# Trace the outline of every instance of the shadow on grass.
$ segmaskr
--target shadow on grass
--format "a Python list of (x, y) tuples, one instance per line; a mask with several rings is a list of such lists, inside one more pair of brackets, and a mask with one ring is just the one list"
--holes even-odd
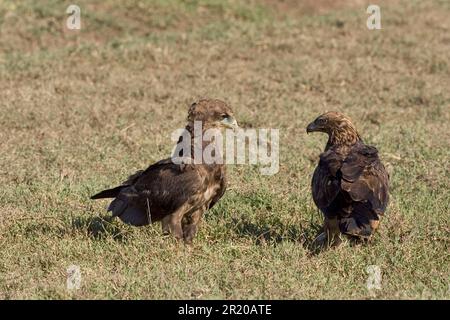
[(97, 216), (93, 217), (78, 217), (72, 220), (72, 225), (73, 229), (82, 231), (87, 233), (87, 235), (97, 240), (104, 239), (110, 237), (117, 241), (123, 241), (125, 236), (124, 234), (124, 230), (115, 225), (111, 216)]
[(294, 242), (299, 244), (309, 251), (312, 243), (320, 231), (321, 230), (321, 226), (314, 223), (309, 224), (306, 228), (301, 225), (291, 225), (287, 226), (277, 223), (274, 225), (262, 225), (248, 221), (243, 221), (236, 219), (232, 219), (230, 226), (232, 226), (238, 236), (244, 236), (254, 238), (257, 245), (273, 244), (276, 245), (285, 242)]
[(277, 245), (283, 242), (292, 242), (297, 243), (305, 249), (310, 257), (316, 256), (325, 251), (330, 250), (339, 245), (344, 238), (350, 247), (363, 245), (367, 245), (371, 242), (359, 238), (346, 235), (341, 235), (341, 240), (335, 244), (330, 243), (325, 240), (325, 242), (319, 240), (319, 236), (323, 233), (324, 230), (322, 225), (314, 222), (309, 222), (306, 227), (299, 225), (294, 225), (286, 226), (279, 222), (269, 225), (261, 225), (247, 221), (241, 221), (235, 218), (236, 219), (232, 219), (233, 224), (233, 228), (236, 234), (243, 237), (250, 237), (255, 240), (256, 245)]

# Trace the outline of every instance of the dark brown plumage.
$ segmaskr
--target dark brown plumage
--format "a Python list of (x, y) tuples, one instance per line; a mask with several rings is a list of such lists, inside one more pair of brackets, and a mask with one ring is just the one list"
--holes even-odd
[[(118, 216), (123, 222), (136, 226), (141, 226), (158, 221), (162, 221), (163, 232), (171, 233), (178, 239), (184, 239), (186, 243), (191, 243), (196, 233), (201, 218), (204, 212), (212, 207), (224, 194), (226, 187), (225, 164), (194, 164), (194, 121), (202, 122), (203, 131), (213, 128), (218, 129), (222, 127), (237, 127), (232, 111), (228, 105), (219, 100), (204, 99), (191, 105), (188, 114), (188, 123), (185, 129), (191, 134), (191, 156), (179, 155), (183, 157), (183, 164), (174, 163), (172, 158), (162, 160), (152, 165), (145, 170), (139, 171), (131, 176), (121, 185), (112, 189), (105, 190), (91, 197), (92, 199), (109, 198), (115, 198), (109, 206), (108, 211), (111, 211), (113, 216)], [(209, 141), (201, 143), (201, 148), (211, 145), (215, 141)], [(181, 136), (178, 143), (182, 142)]]
[(327, 112), (308, 125), (307, 132), (325, 132), (329, 137), (325, 150), (320, 156), (319, 163), (314, 172), (312, 183), (312, 193), (314, 202), (324, 215), (324, 231), (316, 240), (316, 244), (338, 244), (340, 233), (361, 239), (370, 239), (379, 224), (380, 216), (384, 214), (388, 203), (388, 184), (389, 176), (379, 158), (377, 149), (372, 146), (365, 145), (350, 119), (338, 112)]

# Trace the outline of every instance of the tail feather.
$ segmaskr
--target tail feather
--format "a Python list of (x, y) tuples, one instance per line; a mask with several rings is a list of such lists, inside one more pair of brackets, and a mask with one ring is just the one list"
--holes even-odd
[(380, 220), (378, 216), (375, 212), (371, 210), (367, 203), (359, 203), (353, 206), (353, 211), (350, 216), (341, 218), (340, 221), (340, 231), (345, 234), (366, 238), (370, 237), (374, 231), (372, 227), (371, 221), (375, 221)]
[(110, 189), (104, 190), (92, 196), (91, 195), (91, 199), (96, 199), (109, 198), (113, 198), (117, 197), (120, 192), (125, 186), (120, 186)]
[(108, 207), (108, 211), (112, 211), (112, 216), (114, 217), (118, 216), (124, 223), (135, 226), (142, 226), (150, 224), (151, 220), (150, 216), (138, 209), (131, 206), (127, 203), (126, 199), (121, 199), (119, 195), (119, 198), (114, 199)]

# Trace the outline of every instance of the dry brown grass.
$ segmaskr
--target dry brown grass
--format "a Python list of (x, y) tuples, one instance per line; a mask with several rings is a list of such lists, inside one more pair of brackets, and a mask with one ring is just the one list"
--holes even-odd
[[(120, 1), (95, 2), (77, 1), (82, 10), (82, 31), (72, 33), (64, 29), (66, 3), (62, 1), (35, 2), (31, 1), (0, 3), (0, 195), (0, 298), (373, 298), (365, 286), (367, 265), (378, 264), (383, 272), (382, 290), (375, 292), (376, 298), (449, 298), (449, 239), (450, 43), (449, 4), (444, 1), (382, 1), (382, 31), (369, 31), (366, 27), (366, 2), (303, 1), (304, 9), (292, 8), (292, 2), (187, 1)], [(192, 101), (205, 96), (223, 99), (233, 106), (239, 122), (257, 128), (280, 128), (280, 172), (272, 177), (261, 176), (258, 169), (248, 166), (230, 166), (230, 189), (216, 208), (207, 214), (194, 248), (190, 250), (161, 236), (159, 226), (138, 229), (105, 220), (104, 203), (89, 201), (88, 196), (104, 187), (115, 185), (130, 173), (168, 155), (172, 148), (170, 133), (184, 124), (187, 107)], [(306, 247), (321, 221), (311, 200), (309, 186), (312, 172), (325, 137), (305, 135), (305, 125), (322, 111), (335, 109), (350, 115), (367, 141), (377, 146), (392, 175), (391, 205), (374, 243), (369, 246), (344, 246), (312, 257)], [(74, 293), (66, 290), (66, 268), (73, 263), (82, 267), (83, 287)]]

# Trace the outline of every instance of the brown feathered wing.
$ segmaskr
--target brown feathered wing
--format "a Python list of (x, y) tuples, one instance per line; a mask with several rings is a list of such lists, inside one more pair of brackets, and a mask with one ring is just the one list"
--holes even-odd
[(388, 174), (379, 159), (377, 149), (373, 147), (364, 145), (361, 141), (352, 147), (347, 155), (342, 155), (339, 151), (332, 148), (321, 154), (319, 164), (314, 173), (312, 183), (313, 198), (315, 203), (327, 218), (338, 218), (341, 232), (352, 235), (367, 237), (372, 234), (370, 220), (378, 220), (380, 215), (385, 212), (388, 202)]
[(160, 220), (167, 215), (172, 213), (185, 204), (189, 202), (189, 207), (194, 208), (203, 204), (195, 201), (205, 201), (200, 195), (204, 192), (206, 176), (204, 170), (199, 170), (201, 166), (181, 164), (174, 164), (170, 158), (158, 162), (152, 165), (143, 171), (139, 171), (130, 177), (121, 186), (111, 189), (103, 191), (92, 197), (92, 199), (115, 197), (107, 211), (111, 211), (113, 216), (117, 216), (126, 223), (137, 226), (145, 225)]

